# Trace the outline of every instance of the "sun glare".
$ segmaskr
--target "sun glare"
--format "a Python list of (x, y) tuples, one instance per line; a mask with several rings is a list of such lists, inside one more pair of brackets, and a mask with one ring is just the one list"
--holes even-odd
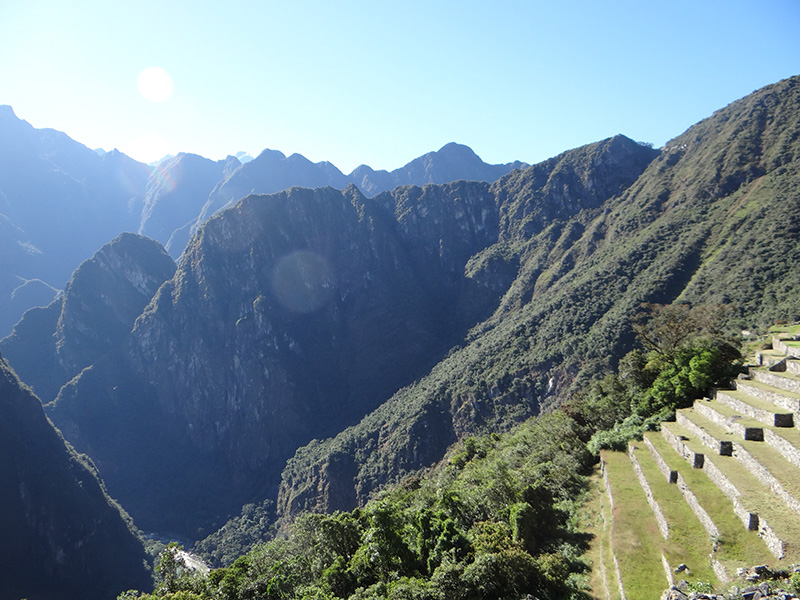
[(137, 84), (138, 91), (144, 98), (153, 102), (163, 102), (167, 100), (172, 96), (173, 90), (173, 84), (170, 76), (162, 67), (153, 66), (142, 70), (138, 77)]
[(156, 134), (147, 134), (141, 136), (130, 142), (124, 147), (120, 148), (124, 153), (138, 161), (146, 163), (151, 163), (160, 159), (169, 154), (174, 154), (174, 150), (171, 143), (163, 137)]

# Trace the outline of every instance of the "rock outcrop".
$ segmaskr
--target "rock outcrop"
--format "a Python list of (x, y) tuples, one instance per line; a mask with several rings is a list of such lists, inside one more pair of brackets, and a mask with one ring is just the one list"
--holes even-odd
[(9, 337), (0, 340), (0, 349), (25, 381), (46, 404), (54, 400), (60, 388), (84, 369), (100, 360), (119, 353), (123, 342), (136, 320), (161, 284), (173, 275), (176, 267), (161, 245), (153, 240), (127, 232), (118, 236), (99, 250), (76, 269), (63, 294), (46, 307), (28, 311)]

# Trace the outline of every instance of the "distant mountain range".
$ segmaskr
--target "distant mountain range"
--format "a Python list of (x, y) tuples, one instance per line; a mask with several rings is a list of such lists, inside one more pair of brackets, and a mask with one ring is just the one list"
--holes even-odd
[(328, 162), (313, 163), (298, 154), (286, 157), (278, 151), (266, 150), (255, 159), (241, 153), (242, 161), (232, 156), (216, 162), (191, 154), (180, 154), (153, 167), (137, 162), (117, 151), (95, 152), (53, 129), (36, 129), (16, 117), (10, 106), (0, 106), (0, 291), (0, 336), (8, 333), (27, 308), (46, 305), (62, 290), (72, 271), (102, 245), (123, 232), (141, 233), (160, 241), (177, 260), (193, 232), (207, 217), (250, 193), (270, 193), (296, 186), (309, 188), (328, 186), (343, 189), (353, 182), (368, 196), (402, 185), (421, 185), (461, 179), (490, 181), (525, 164), (487, 165), (467, 147), (451, 143), (394, 171), (375, 171), (363, 165), (346, 176)]
[[(0, 345), (0, 353), (44, 402), (46, 412), (75, 450), (92, 458), (110, 491), (143, 529), (199, 540), (215, 532), (245, 505), (275, 508), (262, 525), (287, 523), (303, 511), (350, 510), (385, 488), (440, 462), (456, 441), (478, 434), (503, 431), (568, 399), (589, 381), (611, 371), (634, 344), (631, 321), (643, 302), (733, 305), (727, 327), (757, 330), (777, 321), (800, 319), (800, 76), (764, 88), (714, 113), (658, 150), (620, 135), (567, 151), (542, 163), (509, 172), (495, 180), (404, 185), (370, 196), (328, 164), (268, 151), (245, 165), (181, 154), (150, 173), (119, 154), (68, 159), (68, 137), (17, 126), (53, 151), (32, 163), (89, 208), (96, 199), (89, 191), (109, 184), (111, 173), (129, 173), (124, 181), (146, 181), (143, 192), (130, 195), (125, 209), (96, 206), (118, 220), (138, 218), (140, 227), (180, 245), (181, 234), (188, 240), (177, 266), (160, 242), (134, 233), (111, 236), (74, 272), (63, 293), (45, 307), (29, 310)], [(55, 241), (30, 236), (24, 226), (36, 220), (17, 206), (27, 196), (55, 212), (61, 206), (43, 193), (28, 192), (20, 185), (3, 189), (4, 243), (31, 267), (57, 253)], [(448, 177), (458, 171), (443, 164), (478, 164), (470, 150), (450, 145), (407, 166), (407, 176)], [(313, 178), (316, 190), (291, 186), (300, 176)], [(84, 226), (65, 209), (59, 215), (77, 231)], [(266, 185), (289, 188), (267, 194), (250, 192)], [(86, 175), (80, 180), (65, 175), (68, 164)], [(67, 243), (48, 214), (45, 223)]]

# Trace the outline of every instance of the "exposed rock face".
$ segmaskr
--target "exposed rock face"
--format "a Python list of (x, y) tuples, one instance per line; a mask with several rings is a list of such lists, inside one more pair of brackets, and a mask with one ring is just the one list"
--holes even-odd
[[(477, 320), (493, 312), (514, 275), (513, 261), (483, 259), (478, 267), (468, 268), (474, 257), (498, 243), (506, 201), (486, 182), (458, 182), (440, 186), (402, 187), (367, 200), (353, 185), (343, 191), (295, 189), (268, 196), (249, 196), (206, 222), (191, 241), (173, 278), (162, 286), (126, 338), (122, 356), (97, 352), (95, 361), (75, 361), (74, 367), (90, 365), (61, 390), (49, 413), (75, 447), (92, 455), (112, 491), (146, 530), (170, 529), (194, 537), (246, 503), (275, 495), (283, 465), (298, 447), (316, 438), (328, 437), (355, 423), (399, 389), (428, 372)], [(409, 434), (417, 441), (396, 468), (437, 459), (450, 443), (484, 417), (455, 407), (469, 402), (445, 393), (436, 407), (427, 407), (408, 419)], [(84, 347), (83, 319), (68, 322), (62, 315), (60, 348)], [(579, 201), (566, 206), (551, 193), (541, 197), (543, 214), (560, 215), (582, 208)], [(583, 149), (553, 163), (552, 171), (572, 169), (581, 182)], [(638, 151), (637, 159), (654, 153), (626, 139), (598, 144), (588, 155), (600, 154), (609, 144)], [(334, 502), (352, 503), (352, 489), (330, 476), (330, 498), (350, 494)], [(356, 473), (351, 457), (329, 462), (339, 474)], [(399, 450), (400, 436), (385, 449)], [(534, 400), (520, 415), (537, 410)], [(104, 347), (100, 339), (85, 347)], [(150, 489), (164, 490), (164, 495), (151, 494)]]
[(0, 563), (3, 567), (0, 595), (4, 598), (58, 599), (70, 600), (77, 598), (105, 600), (131, 588), (149, 589), (153, 583), (144, 566), (146, 557), (142, 546), (116, 505), (108, 498), (91, 464), (69, 447), (44, 414), (40, 401), (21, 383), (5, 361), (0, 358), (0, 469)]
[[(177, 156), (162, 162), (154, 169), (147, 183), (147, 191), (138, 232), (159, 241), (170, 250), (170, 239), (174, 231), (195, 220), (202, 209), (210, 193), (218, 183), (242, 164), (233, 156), (216, 162), (196, 155), (182, 153)], [(172, 248), (172, 255), (176, 258), (180, 255), (185, 244)]]
[[(173, 279), (163, 285), (135, 325), (128, 339), (124, 366), (97, 363), (61, 391), (51, 415), (78, 448), (91, 452), (114, 492), (144, 528), (161, 528), (180, 513), (182, 531), (191, 535), (209, 524), (209, 514), (225, 514), (277, 486), (281, 466), (300, 444), (332, 434), (360, 418), (397, 389), (430, 369), (449, 345), (458, 322), (444, 318), (441, 298), (458, 294), (457, 276), (468, 257), (496, 238), (496, 209), (485, 184), (454, 184), (452, 195), (405, 190), (380, 200), (393, 211), (363, 197), (353, 185), (343, 192), (327, 188), (312, 191), (297, 188), (281, 194), (249, 197), (207, 222), (196, 235)], [(175, 514), (145, 490), (150, 486), (170, 486), (177, 473), (192, 470), (194, 481), (174, 491)], [(436, 241), (419, 244), (411, 213), (437, 211)], [(123, 431), (111, 411), (122, 408), (133, 415), (137, 438)], [(420, 260), (430, 247), (440, 256), (435, 272), (422, 275)], [(168, 437), (156, 473), (151, 472), (153, 456), (140, 447), (161, 444), (161, 435)], [(400, 229), (394, 215), (395, 207), (407, 222)], [(101, 430), (90, 423), (110, 423)]]
[(0, 341), (0, 348), (26, 381), (45, 402), (53, 401), (61, 386), (100, 358), (116, 354), (133, 324), (160, 285), (175, 273), (175, 264), (160, 245), (153, 240), (129, 233), (122, 234), (104, 246), (76, 270), (63, 295), (47, 307), (30, 310), (15, 328), (13, 334)]
[(251, 193), (273, 193), (295, 186), (314, 188), (328, 186), (340, 189), (354, 183), (364, 195), (371, 196), (403, 186), (421, 186), (432, 183), (440, 184), (460, 180), (491, 182), (515, 169), (525, 168), (529, 165), (518, 161), (500, 165), (492, 165), (485, 163), (467, 146), (449, 143), (438, 151), (428, 153), (391, 172), (383, 170), (376, 171), (365, 165), (358, 166), (350, 175), (345, 175), (329, 162), (312, 163), (297, 153), (287, 157), (276, 150), (265, 150), (257, 158), (237, 169), (217, 185), (208, 198), (195, 222), (176, 230), (168, 243), (168, 248), (173, 255), (187, 243), (189, 237), (207, 218)]

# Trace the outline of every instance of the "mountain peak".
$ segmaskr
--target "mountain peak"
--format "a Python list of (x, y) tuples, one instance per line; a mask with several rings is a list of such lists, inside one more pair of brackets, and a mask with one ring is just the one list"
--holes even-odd
[(0, 105), (0, 118), (13, 118), (19, 120), (13, 109), (10, 105)]
[(453, 142), (449, 142), (440, 148), (437, 153), (443, 155), (461, 155), (478, 156), (469, 146)]

